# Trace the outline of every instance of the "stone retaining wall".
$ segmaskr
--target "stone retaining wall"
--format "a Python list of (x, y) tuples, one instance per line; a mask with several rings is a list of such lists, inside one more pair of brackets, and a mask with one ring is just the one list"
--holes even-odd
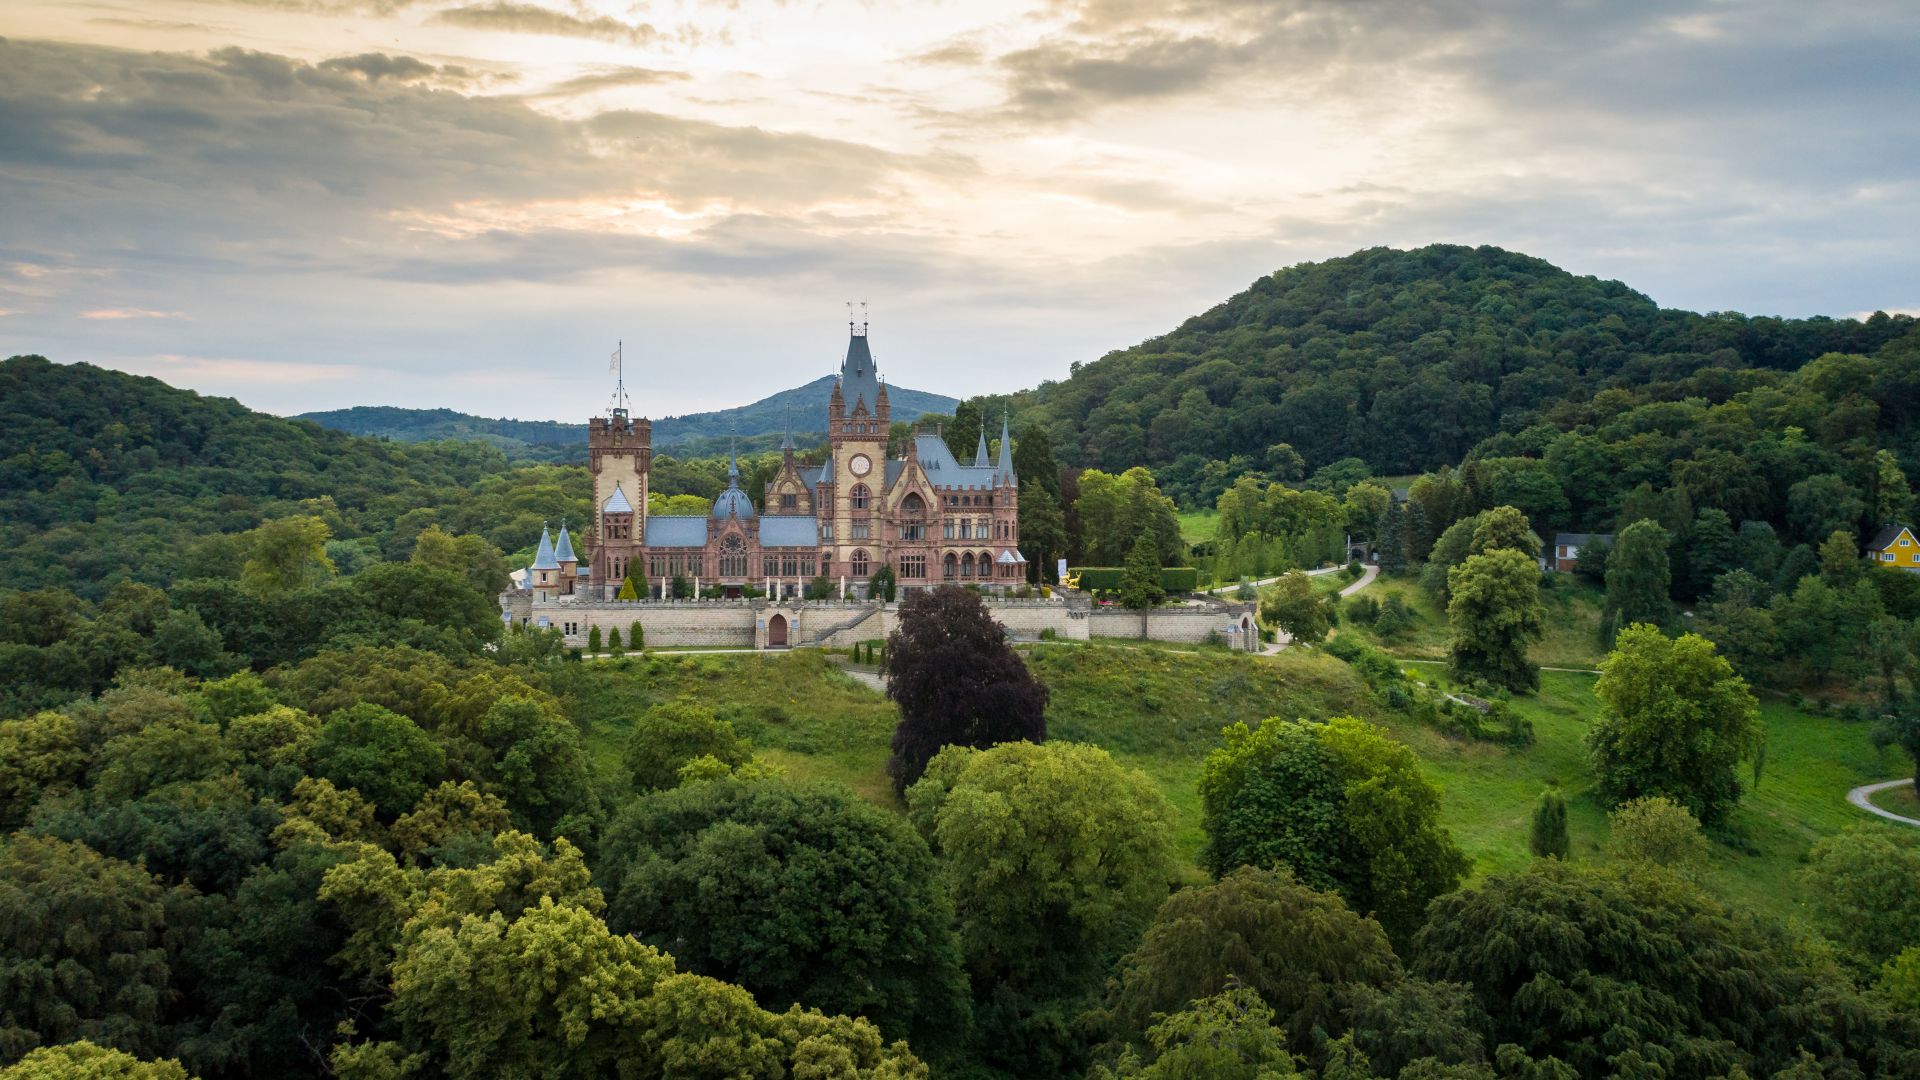
[[(591, 627), (599, 626), (603, 639), (616, 628), (627, 641), (632, 623), (641, 623), (646, 646), (770, 648), (770, 627), (776, 615), (786, 622), (786, 646), (848, 647), (857, 642), (886, 638), (896, 625), (898, 606), (854, 601), (692, 600), (656, 601), (563, 601), (534, 605), (524, 591), (501, 594), (502, 612), (514, 622), (552, 625), (563, 630), (568, 645), (585, 646)], [(1038, 641), (1046, 630), (1056, 640), (1085, 641), (1094, 638), (1144, 639), (1179, 643), (1202, 643), (1217, 635), (1231, 641), (1224, 629), (1243, 619), (1252, 624), (1252, 605), (1223, 603), (1159, 608), (1145, 613), (1114, 608), (1094, 608), (1078, 596), (1045, 600), (985, 600), (989, 609), (1014, 641)]]

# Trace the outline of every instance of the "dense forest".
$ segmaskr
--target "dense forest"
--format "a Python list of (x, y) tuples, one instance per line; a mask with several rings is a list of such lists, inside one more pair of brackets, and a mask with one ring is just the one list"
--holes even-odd
[[(1914, 511), (1920, 341), (1913, 319), (1773, 320), (1660, 311), (1640, 295), (1490, 248), (1367, 253), (1283, 272), (1170, 335), (1014, 399), (970, 399), (939, 415), (958, 453), (1010, 402), (1027, 554), (1119, 568), (1120, 603), (1159, 604), (1162, 566), (1190, 564), (1224, 583), (1347, 558), (1348, 537), (1369, 543), (1387, 597), (1340, 600), (1300, 573), (1241, 591), (1294, 646), (1275, 658), (1199, 646), (1177, 670), (1161, 648), (1011, 646), (975, 592), (912, 594), (880, 660), (884, 700), (811, 651), (770, 658), (569, 651), (555, 633), (503, 628), (493, 598), (543, 522), (586, 520), (589, 479), (580, 465), (513, 463), (496, 445), (352, 436), (82, 364), (15, 356), (0, 366), (0, 1077), (666, 1077), (1443, 1080), (1843, 1080), (1920, 1076), (1920, 843), (1903, 826), (1778, 824), (1745, 807), (1764, 783), (1837, 805), (1855, 778), (1806, 745), (1768, 761), (1766, 724), (1810, 695), (1845, 704), (1793, 717), (1816, 742), (1889, 743), (1920, 760), (1920, 579), (1860, 559), (1868, 529)], [(1429, 753), (1537, 802), (1524, 851), (1469, 856)], [(1596, 671), (1550, 703), (1536, 658), (1551, 593), (1600, 605)], [(1742, 905), (1710, 884), (1707, 864), (1761, 859), (1807, 900), (1791, 920)], [(654, 496), (685, 512), (720, 490), (721, 458), (659, 456)], [(1408, 595), (1445, 622), (1445, 668), (1409, 669), (1389, 653), (1414, 617)], [(1617, 535), (1586, 549), (1575, 574), (1542, 573), (1543, 536), (1574, 528)], [(1531, 718), (1577, 728), (1583, 756), (1543, 761)], [(1188, 544), (1175, 503), (1212, 512), (1213, 538)], [(756, 492), (778, 455), (742, 462)], [(1606, 836), (1570, 839), (1570, 811)]]
[[(496, 446), (513, 462), (585, 462), (586, 429), (584, 423), (483, 418), (446, 409), (414, 409), (384, 406), (360, 406), (352, 408), (300, 414), (295, 419), (310, 420), (330, 429), (406, 442), (473, 440)], [(716, 456), (736, 442), (742, 451), (773, 451), (790, 428), (796, 439), (809, 443), (823, 439), (825, 408), (832, 386), (831, 375), (739, 407), (651, 420), (654, 448), (684, 457)], [(951, 413), (958, 402), (951, 397), (889, 385), (891, 415), (906, 423), (925, 415)], [(584, 400), (578, 403), (582, 416), (598, 406), (599, 402)]]
[[(1610, 389), (1627, 389), (1658, 401), (1723, 401), (1829, 353), (1871, 355), (1916, 329), (1910, 316), (1791, 319), (1669, 310), (1620, 283), (1573, 275), (1541, 260), (1495, 248), (1437, 245), (1409, 251), (1382, 248), (1280, 270), (1167, 335), (1074, 367), (1069, 378), (1004, 398), (1024, 425), (1044, 426), (1067, 464), (1115, 470), (1146, 464), (1182, 504), (1208, 507), (1234, 476), (1272, 470), (1268, 448), (1287, 443), (1308, 472), (1349, 457), (1380, 475), (1404, 475), (1455, 463), (1499, 432), (1518, 434)], [(1884, 424), (1910, 424), (1914, 387), (1905, 384), (1883, 387)], [(1920, 462), (1920, 445), (1909, 431), (1895, 448), (1910, 470)]]

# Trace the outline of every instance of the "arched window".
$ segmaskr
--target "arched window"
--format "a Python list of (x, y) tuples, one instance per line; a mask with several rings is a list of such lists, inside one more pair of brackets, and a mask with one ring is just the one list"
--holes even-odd
[(925, 509), (925, 503), (917, 493), (909, 493), (902, 502), (901, 506), (902, 512), (913, 515), (921, 515)]
[(850, 564), (851, 573), (856, 577), (866, 577), (870, 575), (870, 565), (868, 553), (864, 549), (855, 551), (851, 557)]
[(869, 488), (863, 483), (854, 486), (850, 494), (852, 508), (856, 510), (865, 510), (869, 507), (871, 496)]
[(747, 573), (747, 556), (744, 542), (738, 534), (728, 534), (721, 543), (720, 566), (720, 576), (725, 577), (745, 577)]
[(945, 555), (943, 563), (943, 575), (945, 580), (954, 580), (958, 573), (959, 561), (953, 553), (949, 552)]
[(973, 553), (969, 552), (964, 555), (961, 561), (961, 576), (964, 578), (973, 578), (975, 570)]

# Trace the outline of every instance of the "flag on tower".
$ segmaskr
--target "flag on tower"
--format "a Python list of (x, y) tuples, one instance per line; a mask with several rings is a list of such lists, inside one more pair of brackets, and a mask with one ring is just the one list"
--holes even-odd
[(610, 354), (609, 373), (615, 373), (619, 370), (620, 354), (619, 349), (616, 353)]

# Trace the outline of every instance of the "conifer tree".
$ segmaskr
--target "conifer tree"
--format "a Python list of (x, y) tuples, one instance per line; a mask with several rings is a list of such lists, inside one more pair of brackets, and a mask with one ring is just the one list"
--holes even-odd
[(628, 644), (631, 649), (638, 650), (644, 646), (644, 631), (640, 621), (636, 620), (631, 623), (629, 630)]
[(1549, 787), (1543, 793), (1533, 815), (1530, 848), (1535, 857), (1567, 859), (1570, 848), (1565, 801), (1557, 787)]
[(639, 598), (634, 583), (633, 578), (629, 575), (623, 581), (616, 598), (622, 601), (634, 601)]
[(1408, 565), (1406, 535), (1408, 522), (1406, 510), (1397, 498), (1389, 501), (1375, 546), (1375, 559), (1382, 573), (1395, 574), (1404, 572)]
[(1120, 603), (1127, 608), (1143, 609), (1155, 606), (1165, 599), (1165, 591), (1160, 582), (1161, 567), (1158, 549), (1150, 535), (1142, 534), (1135, 542), (1124, 565), (1119, 594)]
[(603, 650), (604, 642), (600, 628), (596, 625), (590, 627), (587, 645), (587, 651), (591, 654), (597, 654)]
[(624, 653), (619, 628), (610, 628), (607, 640), (608, 651), (612, 654), (617, 656)]

